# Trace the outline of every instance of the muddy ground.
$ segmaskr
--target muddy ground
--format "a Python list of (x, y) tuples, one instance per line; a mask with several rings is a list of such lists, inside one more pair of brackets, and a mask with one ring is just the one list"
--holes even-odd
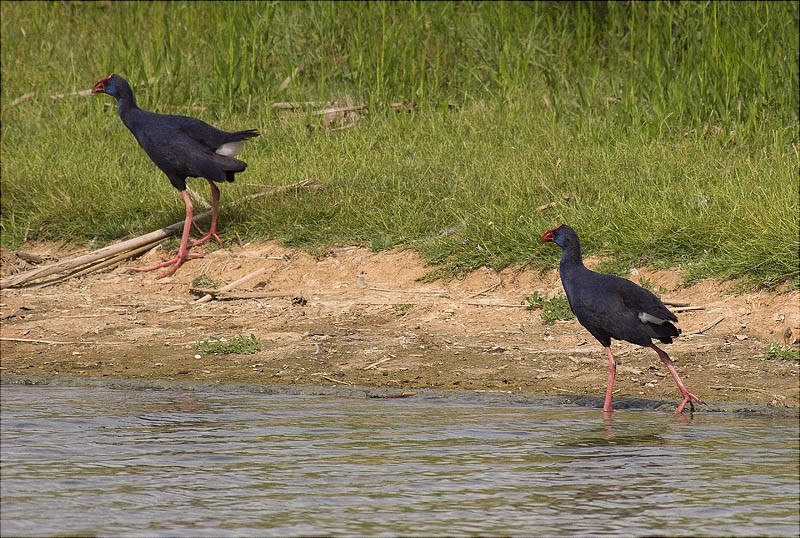
[[(321, 260), (271, 241), (259, 244), (231, 245), (184, 264), (173, 277), (157, 280), (154, 273), (128, 273), (127, 267), (157, 262), (171, 253), (160, 247), (139, 259), (108, 271), (39, 286), (2, 290), (2, 339), (0, 374), (7, 377), (48, 376), (274, 384), (363, 385), (410, 391), (423, 387), (597, 396), (600, 404), (607, 382), (607, 366), (602, 347), (574, 320), (544, 325), (538, 312), (520, 306), (535, 290), (546, 296), (563, 293), (556, 270), (542, 276), (533, 270), (478, 270), (461, 280), (427, 283), (419, 280), (430, 268), (412, 251), (394, 250), (377, 253), (359, 247), (337, 249)], [(729, 294), (734, 284), (706, 281), (686, 287), (678, 272), (638, 269), (638, 277), (647, 277), (665, 300), (704, 307), (678, 313), (683, 334), (674, 344), (665, 346), (689, 390), (711, 405), (728, 402), (798, 409), (798, 361), (764, 359), (767, 343), (796, 344), (799, 323), (798, 292)], [(679, 402), (679, 391), (654, 351), (622, 342), (612, 346), (619, 363), (615, 399), (642, 398)], [(262, 267), (264, 272), (232, 292), (273, 296), (192, 303), (199, 297), (189, 292), (193, 279), (203, 275), (229, 283)], [(201, 353), (194, 342), (212, 336), (229, 338), (253, 334), (263, 342), (260, 353), (216, 355)], [(79, 252), (39, 243), (25, 248), (25, 252), (41, 255), (46, 264)], [(3, 253), (3, 276), (33, 267), (8, 250)]]

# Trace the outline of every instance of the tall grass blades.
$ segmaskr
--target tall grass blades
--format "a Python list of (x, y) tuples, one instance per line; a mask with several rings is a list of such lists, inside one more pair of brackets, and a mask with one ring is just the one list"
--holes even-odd
[[(103, 97), (50, 99), (50, 95), (85, 89), (113, 71), (133, 82), (139, 106), (165, 113), (191, 114), (224, 129), (258, 128), (263, 134), (244, 150), (249, 170), (223, 191), (223, 200), (249, 193), (258, 185), (288, 183), (317, 174), (330, 188), (229, 209), (220, 224), (244, 237), (272, 236), (309, 249), (354, 242), (380, 249), (403, 244), (418, 249), (450, 276), (483, 265), (494, 267), (526, 263), (550, 268), (557, 260), (535, 242), (543, 230), (567, 221), (580, 232), (587, 254), (606, 254), (628, 263), (679, 264), (691, 276), (743, 277), (767, 287), (798, 278), (798, 31), (798, 2), (126, 2), (122, 3), (4, 2), (2, 8), (2, 245), (17, 248), (25, 238), (104, 242), (181, 220), (183, 202), (122, 126), (109, 99)], [(274, 111), (273, 101), (337, 101), (368, 104), (369, 111), (355, 127), (335, 133), (319, 128), (311, 114)], [(33, 91), (37, 97), (14, 103)]]

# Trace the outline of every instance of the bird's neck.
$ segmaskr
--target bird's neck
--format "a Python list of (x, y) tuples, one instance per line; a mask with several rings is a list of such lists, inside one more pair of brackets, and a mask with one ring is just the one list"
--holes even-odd
[(584, 267), (582, 257), (580, 246), (571, 245), (569, 248), (562, 248), (562, 256), (560, 260), (560, 269), (566, 269), (580, 267)]
[(132, 91), (129, 87), (123, 87), (119, 89), (119, 95), (116, 99), (118, 104), (118, 111), (121, 118), (124, 118), (130, 111), (138, 109), (136, 101)]

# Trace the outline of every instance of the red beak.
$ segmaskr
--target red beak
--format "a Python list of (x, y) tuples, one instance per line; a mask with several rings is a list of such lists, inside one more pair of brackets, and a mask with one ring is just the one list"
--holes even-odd
[(554, 242), (553, 234), (553, 230), (551, 230), (543, 234), (541, 238), (541, 242)]
[(112, 74), (95, 84), (91, 91), (92, 94), (103, 93), (105, 93), (104, 82), (111, 78)]

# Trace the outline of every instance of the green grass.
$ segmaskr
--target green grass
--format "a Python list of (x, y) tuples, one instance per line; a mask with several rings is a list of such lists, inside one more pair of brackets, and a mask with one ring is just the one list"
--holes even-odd
[(248, 337), (241, 335), (228, 339), (211, 336), (205, 339), (196, 342), (196, 348), (204, 353), (221, 354), (252, 354), (262, 350), (262, 342), (254, 335), (252, 334)]
[(221, 281), (213, 278), (208, 275), (203, 274), (193, 279), (191, 286), (193, 288), (217, 289), (224, 283)]
[(558, 320), (569, 320), (575, 317), (565, 296), (558, 296), (546, 299), (537, 292), (535, 292), (525, 299), (527, 303), (526, 308), (530, 310), (541, 309), (540, 317), (546, 325), (551, 325)]
[[(481, 266), (529, 265), (546, 269), (558, 264), (559, 250), (537, 242), (543, 231), (567, 222), (580, 234), (585, 255), (605, 255), (618, 270), (640, 264), (686, 269), (688, 281), (711, 276), (771, 287), (800, 278), (798, 258), (798, 3), (619, 3), (428, 3), (250, 3), (2, 3), (2, 246), (18, 249), (26, 239), (67, 240), (98, 245), (183, 220), (183, 201), (122, 125), (109, 96), (73, 97), (51, 101), (50, 95), (88, 88), (112, 71), (135, 83), (157, 77), (154, 83), (134, 89), (141, 107), (161, 112), (188, 113), (227, 130), (257, 128), (263, 135), (249, 142), (241, 156), (250, 165), (234, 184), (222, 185), (222, 204), (264, 188), (316, 176), (328, 187), (222, 208), (220, 223), (224, 240), (276, 238), (316, 254), (339, 245), (360, 244), (378, 250), (400, 246), (415, 248), (438, 267), (432, 276), (457, 276)], [(370, 112), (353, 128), (328, 134), (317, 117), (271, 109), (273, 101), (345, 100), (367, 103)], [(397, 111), (388, 105), (400, 101), (413, 104), (413, 113)], [(191, 187), (207, 196), (204, 180), (190, 180)], [(16, 105), (10, 103), (31, 91), (39, 96)], [(176, 107), (199, 104), (204, 110), (186, 112)], [(283, 91), (280, 84), (297, 69), (297, 75)]]
[(779, 346), (773, 343), (765, 347), (764, 352), (764, 358), (767, 360), (775, 360), (796, 361), (800, 360), (800, 353), (797, 349)]

